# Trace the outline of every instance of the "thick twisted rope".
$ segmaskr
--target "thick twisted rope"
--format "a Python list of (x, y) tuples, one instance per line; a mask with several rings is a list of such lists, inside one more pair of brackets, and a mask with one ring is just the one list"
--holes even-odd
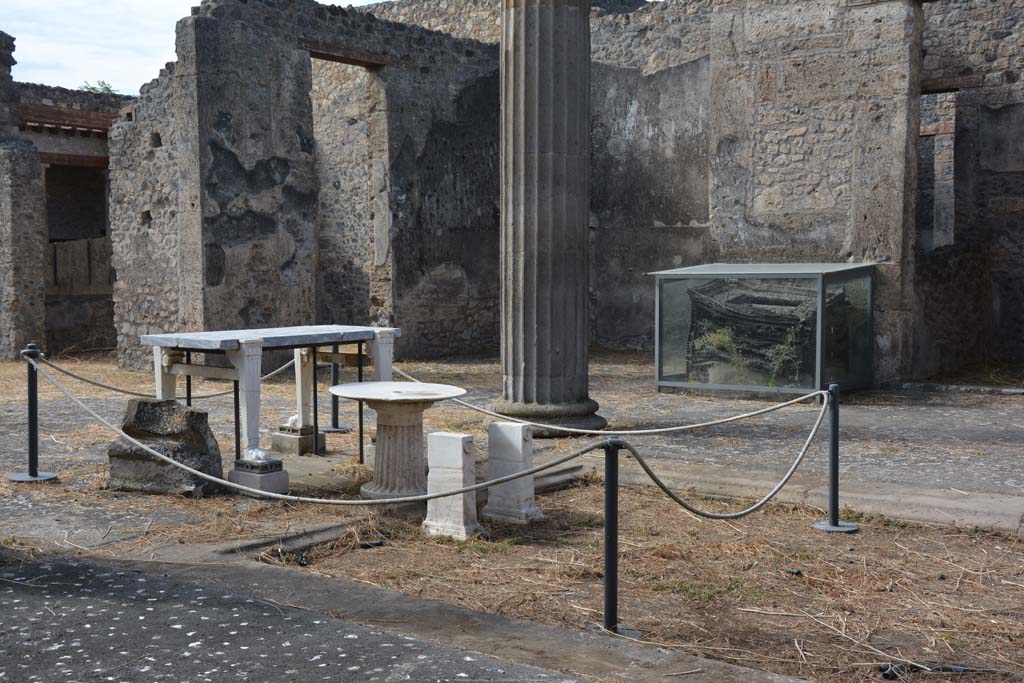
[[(828, 391), (816, 391), (806, 395), (762, 409), (712, 421), (687, 425), (637, 430), (589, 430), (563, 427), (552, 424), (534, 422), (501, 414), (473, 404), (461, 399), (448, 399), (457, 404), (480, 413), (503, 420), (554, 431), (572, 434), (607, 436), (632, 436), (666, 434), (697, 430), (740, 421), (777, 411), (812, 398), (824, 397), (823, 403), (827, 406)], [(394, 372), (413, 382), (422, 383), (422, 381), (397, 368), (393, 368)]]
[(686, 510), (701, 517), (716, 520), (729, 520), (738, 519), (749, 515), (761, 509), (774, 498), (786, 486), (801, 464), (819, 430), (829, 406), (831, 398), (826, 392), (821, 410), (809, 435), (793, 464), (785, 475), (769, 493), (753, 505), (741, 511), (730, 513), (716, 513), (703, 510), (686, 501), (669, 488), (667, 484), (658, 476), (634, 446), (622, 440), (619, 444), (631, 453), (654, 484), (679, 505)]
[[(154, 395), (124, 389), (94, 380), (57, 365), (47, 359), (41, 352), (37, 360), (49, 367), (67, 376), (90, 385), (117, 393), (136, 397), (152, 399)], [(262, 377), (261, 381), (269, 380), (294, 365), (294, 358), (279, 368)], [(193, 395), (192, 398), (198, 400), (214, 398), (233, 394), (233, 388), (225, 391), (202, 395)], [(29, 356), (23, 351), (22, 357), (28, 361)], [(183, 395), (176, 398), (185, 398)]]
[(629, 451), (656, 485), (681, 507), (696, 515), (716, 520), (737, 519), (756, 512), (773, 499), (789, 481), (803, 460), (820, 427), (828, 407), (828, 393), (816, 422), (802, 449), (786, 475), (766, 496), (749, 508), (735, 513), (714, 513), (705, 511), (687, 502), (670, 489), (654, 472), (634, 446), (623, 440), (615, 438), (596, 442), (546, 463), (506, 476), (453, 490), (432, 494), (371, 500), (326, 499), (265, 492), (213, 476), (183, 464), (163, 454), (132, 437), (89, 407), (46, 370), (33, 357), (23, 354), (24, 359), (80, 408), (120, 437), (162, 462), (178, 468), (198, 478), (248, 494), (260, 497), (291, 502), (353, 507), (361, 507), (418, 503), (477, 491), (535, 474), (558, 466), (596, 450), (617, 446)]
[(424, 502), (446, 497), (473, 492), (535, 474), (558, 466), (604, 446), (604, 442), (597, 442), (547, 463), (520, 472), (459, 489), (434, 494), (373, 500), (351, 500), (315, 498), (265, 492), (219, 478), (200, 471), (183, 464), (161, 453), (132, 437), (90, 408), (33, 359), (26, 357), (27, 362), (31, 363), (41, 375), (53, 384), (73, 402), (99, 422), (125, 440), (161, 461), (181, 469), (198, 478), (246, 493), (276, 500), (340, 506), (373, 506)]

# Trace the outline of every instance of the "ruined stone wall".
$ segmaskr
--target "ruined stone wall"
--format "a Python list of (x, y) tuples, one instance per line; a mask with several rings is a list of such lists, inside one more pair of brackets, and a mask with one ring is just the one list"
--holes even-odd
[(135, 100), (134, 96), (111, 93), (94, 93), (89, 91), (68, 89), (63, 87), (24, 82), (15, 82), (18, 102), (45, 105), (80, 111), (115, 114)]
[(29, 342), (45, 343), (44, 319), (45, 313), (45, 277), (44, 272), (46, 240), (45, 210), (42, 171), (38, 155), (31, 143), (12, 138), (0, 138), (0, 359), (17, 360), (19, 351)]
[(151, 350), (138, 344), (140, 334), (207, 329), (203, 306), (204, 273), (201, 225), (194, 26), (192, 18), (179, 21), (176, 34), (178, 62), (167, 65), (158, 78), (142, 87), (137, 103), (110, 131), (110, 214), (113, 257), (116, 279), (113, 293), (119, 364), (142, 369), (152, 366)]
[(29, 342), (45, 343), (45, 281), (46, 217), (44, 185), (39, 157), (33, 145), (18, 136), (13, 110), (16, 93), (11, 76), (11, 68), (16, 62), (13, 56), (14, 38), (0, 31), (0, 360), (17, 360), (19, 351)]
[[(880, 271), (877, 304), (877, 381), (890, 381), (908, 371), (911, 345), (913, 231), (905, 228), (913, 219), (917, 95), (921, 21), (913, 2), (899, 0), (855, 6), (836, 0), (765, 2), (669, 0), (650, 4), (630, 14), (604, 16), (594, 21), (594, 60), (600, 63), (634, 70), (644, 77), (659, 76), (699, 59), (709, 59), (709, 92), (703, 131), (683, 158), (651, 158), (645, 173), (657, 177), (701, 159), (701, 137), (706, 139), (709, 205), (706, 231), (699, 219), (667, 231), (656, 219), (638, 213), (602, 223), (597, 234), (608, 231), (607, 249), (614, 250), (614, 241), (651, 254), (652, 268), (709, 261), (887, 261)], [(614, 292), (652, 286), (635, 264), (606, 285), (595, 280), (598, 301), (614, 300)], [(641, 143), (664, 151), (666, 137), (651, 127), (635, 126), (620, 143), (627, 148)], [(628, 106), (594, 108), (595, 130), (622, 120), (641, 101), (627, 95)], [(634, 318), (635, 329), (653, 329), (653, 306), (641, 294), (636, 303), (645, 310)], [(674, 253), (654, 257), (667, 242), (665, 232), (675, 236)], [(595, 147), (595, 166), (609, 151)], [(600, 311), (594, 328), (602, 330)]]
[(14, 122), (12, 106), (16, 98), (16, 92), (11, 74), (11, 69), (16, 62), (13, 56), (15, 39), (0, 30), (0, 136), (14, 134)]
[[(470, 306), (475, 298), (493, 299), (483, 307), (489, 312), (497, 307), (497, 291), (485, 292), (489, 283), (472, 281), (476, 271), (453, 275), (453, 268), (461, 268), (467, 241), (497, 255), (497, 219), (480, 220), (480, 216), (492, 216), (497, 202), (496, 175), (478, 180), (479, 167), (466, 161), (492, 147), (475, 136), (477, 112), (460, 110), (461, 102), (498, 70), (495, 48), (412, 27), (384, 22), (366, 14), (302, 1), (280, 3), (216, 0), (203, 3), (195, 20), (219, 40), (203, 41), (204, 68), (200, 69), (200, 99), (224, 110), (210, 113), (200, 106), (200, 135), (204, 158), (213, 143), (234, 155), (248, 174), (267, 166), (266, 182), (244, 183), (223, 196), (247, 225), (265, 225), (268, 237), (277, 241), (275, 254), (297, 255), (269, 267), (265, 280), (248, 273), (246, 282), (235, 281), (230, 289), (232, 299), (217, 302), (220, 319), (235, 317), (238, 290), (251, 292), (247, 315), (256, 309), (283, 325), (306, 310), (305, 281), (292, 283), (303, 293), (286, 312), (280, 287), (271, 287), (273, 269), (309, 262), (307, 237), (312, 240), (317, 222), (331, 226), (331, 218), (317, 218), (322, 206), (335, 216), (338, 209), (317, 195), (319, 174), (336, 172), (315, 160), (316, 136), (310, 90), (314, 88), (309, 57), (296, 46), (308, 40), (335, 49), (383, 55), (390, 63), (369, 75), (365, 99), (368, 148), (369, 225), (373, 227), (370, 302), (371, 320), (404, 328), (399, 351), (407, 355), (432, 355), (440, 347), (468, 351), (489, 334), (497, 339), (497, 324), (466, 322), (468, 308), (458, 315), (444, 308), (430, 287), (462, 278), (460, 294)], [(203, 160), (205, 231), (211, 234), (211, 172), (215, 166)], [(482, 182), (495, 182), (494, 197), (472, 188)], [(441, 197), (463, 197), (461, 205), (436, 207)], [(496, 97), (487, 133), (497, 139)], [(317, 271), (308, 267), (284, 278), (286, 282)], [(422, 163), (424, 148), (430, 148), (431, 168)], [(264, 221), (265, 208), (282, 212)], [(321, 269), (324, 284), (337, 275)], [(332, 142), (328, 138), (323, 151), (330, 158)], [(248, 316), (255, 326), (263, 318)], [(209, 239), (211, 247), (224, 238)]]
[(1024, 0), (940, 0), (924, 5), (925, 20), (923, 75), (927, 89), (936, 90), (985, 88), (994, 89), (1015, 97), (1024, 92), (1023, 72), (1024, 44), (1021, 31), (1024, 20)]
[[(955, 221), (936, 249), (919, 252), (917, 287), (923, 308), (930, 312), (921, 325), (918, 343), (923, 371), (940, 372), (948, 368), (948, 357), (965, 362), (982, 359), (1024, 361), (1024, 191), (1024, 167), (1020, 142), (1024, 137), (1024, 26), (1024, 3), (1020, 0), (946, 0), (925, 5), (924, 87), (934, 91), (955, 90)], [(952, 310), (963, 310), (963, 317), (952, 320)]]
[[(399, 0), (395, 2), (380, 2), (357, 8), (361, 11), (369, 12), (380, 18), (422, 27), (442, 32), (458, 38), (466, 38), (496, 44), (500, 41), (501, 0)], [(614, 13), (625, 13), (634, 11), (646, 4), (645, 0), (592, 0), (593, 16), (598, 17)]]

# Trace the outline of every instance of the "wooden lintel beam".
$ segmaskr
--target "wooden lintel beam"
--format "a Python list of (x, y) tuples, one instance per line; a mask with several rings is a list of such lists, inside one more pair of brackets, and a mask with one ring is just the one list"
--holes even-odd
[(114, 114), (77, 110), (54, 106), (21, 102), (18, 106), (19, 123), (23, 125), (31, 125), (50, 126), (106, 132), (110, 129), (118, 117)]
[(960, 91), (960, 90), (976, 88), (983, 86), (983, 76), (976, 74), (973, 75), (930, 79), (926, 79), (922, 81), (922, 94), (935, 94)]
[(379, 68), (387, 65), (392, 61), (386, 56), (381, 54), (362, 51), (315, 41), (306, 40), (301, 42), (303, 48), (309, 51), (312, 58), (370, 68)]
[(39, 152), (41, 163), (60, 166), (69, 166), (104, 169), (109, 168), (109, 158), (105, 156), (78, 155), (43, 152)]

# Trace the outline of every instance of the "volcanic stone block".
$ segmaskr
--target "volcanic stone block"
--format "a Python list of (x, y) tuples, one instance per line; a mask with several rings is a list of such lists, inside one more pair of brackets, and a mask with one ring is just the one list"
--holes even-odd
[[(224, 477), (219, 447), (208, 425), (207, 413), (186, 407), (172, 400), (132, 399), (129, 403), (122, 427), (126, 434), (164, 455), (184, 465), (218, 478)], [(149, 493), (201, 496), (220, 492), (224, 487), (202, 479), (158, 459), (121, 437), (107, 449), (110, 465), (109, 488), (115, 490), (137, 491)]]

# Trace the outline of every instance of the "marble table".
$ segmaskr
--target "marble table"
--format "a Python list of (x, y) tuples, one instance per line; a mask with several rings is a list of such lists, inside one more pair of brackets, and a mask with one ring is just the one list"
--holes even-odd
[(427, 462), (423, 444), (423, 413), (436, 402), (458, 397), (467, 393), (464, 389), (448, 385), (436, 384), (380, 381), (337, 385), (330, 389), (331, 393), (343, 398), (366, 402), (377, 414), (377, 443), (373, 480), (362, 486), (361, 493), (370, 499), (383, 499), (427, 494)]
[[(153, 347), (157, 399), (176, 399), (178, 376), (195, 376), (235, 380), (238, 384), (238, 420), (242, 441), (241, 455), (231, 476), (233, 482), (242, 465), (243, 470), (260, 473), (259, 463), (277, 462), (268, 452), (260, 448), (259, 439), (260, 386), (263, 350), (293, 349), (295, 354), (296, 399), (299, 428), (308, 428), (316, 425), (314, 359), (317, 347), (364, 342), (370, 345), (374, 364), (374, 380), (387, 381), (391, 380), (394, 339), (401, 334), (398, 329), (337, 325), (319, 325), (260, 329), (154, 334), (141, 336), (141, 344)], [(225, 353), (232, 367), (226, 368), (192, 364), (186, 361), (186, 353)], [(282, 488), (281, 477), (277, 477), (266, 488), (256, 479), (250, 479), (247, 484), (257, 484), (261, 490), (276, 490)]]

